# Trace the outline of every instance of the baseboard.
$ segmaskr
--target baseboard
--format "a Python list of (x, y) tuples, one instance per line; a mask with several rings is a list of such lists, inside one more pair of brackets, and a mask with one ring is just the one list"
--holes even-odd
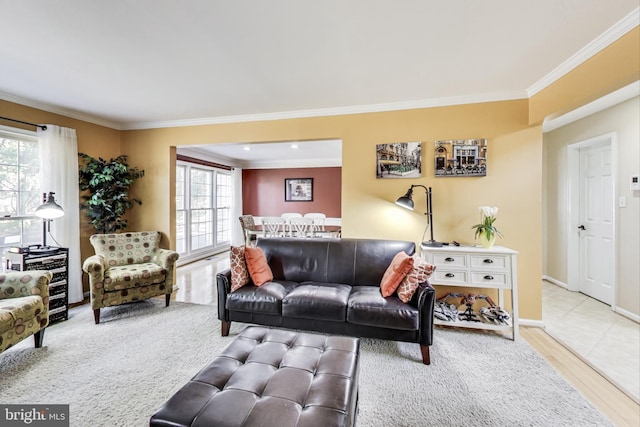
[(640, 323), (640, 316), (616, 306), (614, 310), (614, 311), (622, 316), (627, 318), (637, 323)]
[(549, 276), (544, 275), (542, 276), (543, 280), (547, 281), (553, 284), (568, 290), (568, 284), (553, 278)]
[(522, 326), (535, 327), (545, 329), (545, 326), (543, 321), (541, 320), (527, 319), (519, 319), (519, 325)]

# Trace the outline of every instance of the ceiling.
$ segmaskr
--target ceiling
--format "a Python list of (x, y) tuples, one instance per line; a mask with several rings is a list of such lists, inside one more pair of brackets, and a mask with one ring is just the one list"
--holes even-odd
[(0, 98), (118, 129), (132, 129), (368, 112), (529, 97), (638, 24), (638, 0), (501, 0), (481, 1), (459, 0), (330, 0), (314, 1), (292, 0), (121, 0), (109, 2), (78, 0), (0, 0), (2, 23)]
[(339, 167), (342, 163), (342, 140), (322, 140), (320, 141), (299, 141), (243, 144), (232, 143), (228, 144), (214, 144), (182, 147), (178, 147), (178, 154), (209, 160), (216, 162), (221, 162), (226, 165), (253, 169), (286, 168), (325, 167)]

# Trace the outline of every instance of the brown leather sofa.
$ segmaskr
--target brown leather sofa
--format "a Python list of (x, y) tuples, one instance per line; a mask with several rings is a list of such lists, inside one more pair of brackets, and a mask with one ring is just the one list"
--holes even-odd
[(232, 321), (293, 329), (299, 329), (334, 334), (412, 342), (420, 344), (424, 364), (430, 364), (429, 348), (433, 340), (433, 322), (435, 290), (426, 282), (421, 285), (409, 303), (403, 303), (395, 295), (385, 298), (380, 293), (380, 281), (393, 258), (400, 250), (412, 255), (415, 251), (415, 243), (405, 241), (364, 239), (334, 239), (322, 238), (312, 239), (269, 238), (258, 240), (257, 244), (264, 252), (268, 263), (275, 279), (256, 288), (252, 283), (230, 293), (230, 269), (217, 274), (218, 316), (222, 322), (221, 331), (223, 336), (227, 336)]

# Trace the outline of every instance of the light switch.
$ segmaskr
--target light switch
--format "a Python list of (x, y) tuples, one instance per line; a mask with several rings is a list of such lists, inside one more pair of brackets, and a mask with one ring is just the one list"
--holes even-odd
[(622, 208), (626, 207), (626, 197), (624, 196), (620, 196), (619, 199), (619, 207)]

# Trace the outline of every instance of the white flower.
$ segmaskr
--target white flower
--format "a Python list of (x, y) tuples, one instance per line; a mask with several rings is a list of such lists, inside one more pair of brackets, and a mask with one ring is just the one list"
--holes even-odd
[(478, 209), (482, 212), (483, 217), (493, 217), (497, 216), (498, 211), (497, 207), (482, 206)]

